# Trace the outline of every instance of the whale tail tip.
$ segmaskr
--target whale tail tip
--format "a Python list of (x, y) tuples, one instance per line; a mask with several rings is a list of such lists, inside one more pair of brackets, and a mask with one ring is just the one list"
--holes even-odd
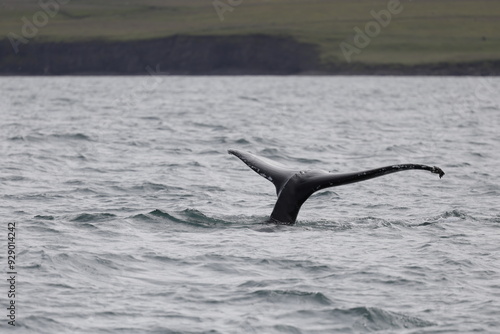
[(432, 174), (433, 173), (439, 174), (440, 179), (445, 175), (444, 171), (440, 168), (435, 166), (433, 166)]

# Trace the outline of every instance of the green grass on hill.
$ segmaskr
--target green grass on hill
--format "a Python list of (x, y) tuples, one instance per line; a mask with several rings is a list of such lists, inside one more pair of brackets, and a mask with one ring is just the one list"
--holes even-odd
[[(355, 26), (364, 29), (366, 22), (374, 21), (369, 12), (387, 9), (388, 1), (374, 0), (242, 0), (241, 4), (226, 12), (221, 22), (210, 0), (69, 0), (47, 24), (39, 29), (36, 40), (67, 41), (95, 39), (128, 40), (156, 38), (178, 34), (203, 35), (225, 35), (259, 33), (292, 36), (301, 41), (318, 45), (324, 63), (345, 61), (339, 46), (342, 41), (352, 42)], [(401, 0), (402, 12), (393, 16), (389, 25), (382, 28), (380, 34), (371, 39), (371, 44), (352, 57), (354, 61), (377, 64), (389, 64), (393, 63), (412, 64), (491, 60), (500, 59), (500, 0)], [(0, 5), (0, 39), (5, 37), (11, 32), (20, 35), (23, 24), (21, 18), (25, 17), (31, 21), (34, 14), (41, 10), (37, 0), (4, 0)]]

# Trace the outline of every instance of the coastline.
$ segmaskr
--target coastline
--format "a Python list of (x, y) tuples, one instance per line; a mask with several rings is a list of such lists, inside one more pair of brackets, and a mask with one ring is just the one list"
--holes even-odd
[(0, 76), (31, 75), (203, 75), (410, 75), (485, 76), (500, 76), (500, 59), (468, 62), (442, 62), (411, 65), (397, 64), (369, 64), (356, 62), (321, 63), (319, 59), (320, 54), (316, 45), (298, 42), (293, 37), (258, 34), (252, 35), (205, 36), (177, 35), (163, 38), (129, 41), (117, 41), (95, 40), (71, 42), (49, 42), (33, 41), (19, 47), (19, 51), (16, 55), (8, 39), (0, 40)]

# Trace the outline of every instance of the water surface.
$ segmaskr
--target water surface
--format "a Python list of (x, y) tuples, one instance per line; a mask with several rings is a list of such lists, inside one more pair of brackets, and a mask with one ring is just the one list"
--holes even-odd
[[(0, 257), (5, 277), (7, 223), (17, 223), (18, 281), (16, 333), (353, 333), (367, 332), (402, 333), (495, 332), (500, 326), (500, 230), (499, 193), (500, 111), (499, 78), (353, 77), (100, 77), (0, 78), (1, 221), (4, 229)], [(295, 226), (263, 226), (276, 200), (274, 186), (227, 152), (228, 148), (246, 150), (296, 168), (349, 172), (399, 163), (419, 163), (439, 166), (447, 173), (443, 179), (424, 171), (410, 171), (318, 192), (305, 203)], [(6, 308), (7, 285), (2, 278), (2, 302)], [(2, 331), (12, 330), (4, 317), (0, 324)]]

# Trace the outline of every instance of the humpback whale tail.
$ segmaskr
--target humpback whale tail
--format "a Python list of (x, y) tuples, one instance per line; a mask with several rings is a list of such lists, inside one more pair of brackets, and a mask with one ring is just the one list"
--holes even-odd
[(244, 152), (237, 150), (228, 150), (228, 153), (236, 156), (257, 173), (270, 181), (275, 185), (278, 199), (271, 214), (271, 221), (283, 224), (294, 224), (302, 204), (314, 193), (322, 189), (358, 182), (397, 172), (408, 170), (426, 170), (439, 175), (440, 179), (445, 174), (440, 168), (417, 164), (407, 164), (393, 165), (359, 172), (340, 174), (334, 174), (320, 170), (310, 170), (304, 171), (288, 168), (268, 159), (256, 156), (250, 153)]

